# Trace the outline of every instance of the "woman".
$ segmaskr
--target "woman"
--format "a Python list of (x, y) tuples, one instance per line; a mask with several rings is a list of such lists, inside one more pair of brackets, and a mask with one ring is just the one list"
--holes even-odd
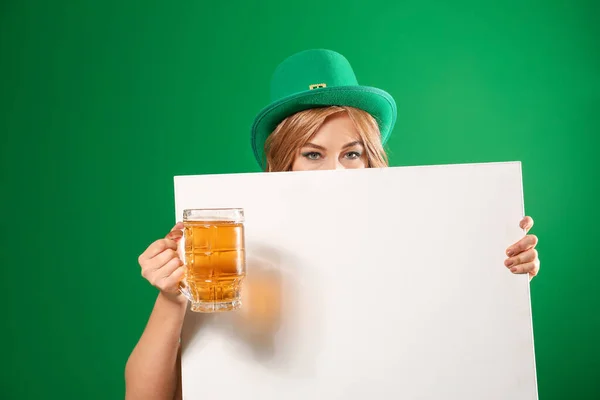
[[(272, 78), (271, 95), (273, 101), (258, 114), (252, 127), (252, 145), (257, 160), (267, 172), (388, 167), (388, 161), (383, 147), (390, 134), (396, 120), (396, 106), (392, 97), (382, 90), (358, 85), (350, 64), (341, 54), (326, 50), (309, 50), (291, 56), (278, 66)], [(126, 366), (127, 399), (181, 399), (180, 348), (179, 342), (187, 301), (179, 292), (178, 285), (184, 271), (176, 252), (177, 242), (181, 236), (182, 223), (178, 223), (165, 238), (155, 241), (139, 256), (143, 276), (160, 291), (147, 325)], [(539, 260), (535, 248), (538, 239), (532, 235), (528, 235), (508, 248), (505, 265), (513, 273), (535, 276), (539, 269)], [(533, 220), (526, 216), (519, 225), (527, 231), (533, 226)]]

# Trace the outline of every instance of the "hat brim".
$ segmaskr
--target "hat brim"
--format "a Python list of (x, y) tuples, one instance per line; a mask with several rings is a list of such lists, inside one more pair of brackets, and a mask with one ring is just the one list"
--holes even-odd
[(372, 115), (378, 123), (381, 134), (382, 143), (387, 142), (396, 120), (397, 111), (395, 101), (389, 93), (377, 88), (365, 86), (338, 86), (340, 87), (322, 88), (303, 92), (289, 96), (271, 104), (261, 110), (255, 119), (252, 128), (252, 144), (255, 157), (260, 166), (264, 169), (266, 161), (264, 151), (264, 144), (267, 138), (281, 121), (292, 114), (312, 108), (331, 106), (347, 106), (357, 108), (365, 111)]

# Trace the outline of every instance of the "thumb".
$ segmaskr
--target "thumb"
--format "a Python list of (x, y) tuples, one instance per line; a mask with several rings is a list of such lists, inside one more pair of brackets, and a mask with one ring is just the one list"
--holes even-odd
[(177, 223), (166, 236), (167, 239), (178, 241), (183, 235), (182, 228), (183, 230), (184, 226), (182, 222), (177, 222)]

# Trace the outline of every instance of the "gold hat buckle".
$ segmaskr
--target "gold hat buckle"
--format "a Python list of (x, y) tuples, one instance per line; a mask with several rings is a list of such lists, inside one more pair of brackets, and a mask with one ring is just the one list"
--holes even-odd
[(320, 83), (318, 84), (313, 84), (309, 85), (309, 89), (312, 90), (320, 88), (325, 88), (327, 86), (326, 83)]

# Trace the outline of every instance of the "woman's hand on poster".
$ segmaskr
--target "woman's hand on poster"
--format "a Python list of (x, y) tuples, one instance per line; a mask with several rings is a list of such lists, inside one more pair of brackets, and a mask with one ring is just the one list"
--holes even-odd
[[(531, 234), (526, 234), (523, 238), (507, 248), (506, 253), (508, 257), (505, 261), (505, 265), (513, 274), (529, 274), (530, 280), (539, 273), (540, 262), (536, 248), (538, 240), (537, 236)], [(520, 222), (520, 227), (525, 230), (526, 233), (533, 227), (534, 223), (533, 218), (526, 216)]]

